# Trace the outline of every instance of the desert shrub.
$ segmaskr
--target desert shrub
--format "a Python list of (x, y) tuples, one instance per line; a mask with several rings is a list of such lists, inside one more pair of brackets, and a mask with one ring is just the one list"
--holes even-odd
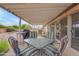
[(6, 32), (13, 32), (17, 30), (13, 27), (8, 27), (6, 30)]
[(8, 49), (9, 47), (8, 41), (5, 39), (0, 39), (0, 55), (4, 54)]

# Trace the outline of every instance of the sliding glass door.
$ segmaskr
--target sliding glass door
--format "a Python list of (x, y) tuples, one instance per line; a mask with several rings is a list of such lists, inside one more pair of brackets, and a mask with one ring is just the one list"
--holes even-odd
[(79, 51), (79, 13), (75, 13), (77, 14), (72, 15), (72, 37), (71, 44), (72, 48), (73, 48)]

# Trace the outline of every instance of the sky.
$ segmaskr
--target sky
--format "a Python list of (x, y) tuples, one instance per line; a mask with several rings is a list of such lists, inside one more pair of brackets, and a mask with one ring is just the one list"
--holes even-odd
[[(19, 26), (19, 22), (20, 18), (11, 13), (4, 9), (0, 7), (0, 25), (11, 26), (15, 25)], [(31, 26), (31, 27), (39, 29), (42, 28), (42, 25), (32, 25), (27, 22), (23, 20), (21, 20), (21, 24), (26, 24)]]
[[(0, 7), (0, 23), (1, 25), (10, 26), (15, 25), (19, 25), (19, 17), (16, 16), (4, 9)], [(21, 24), (29, 24), (23, 20), (21, 20)]]

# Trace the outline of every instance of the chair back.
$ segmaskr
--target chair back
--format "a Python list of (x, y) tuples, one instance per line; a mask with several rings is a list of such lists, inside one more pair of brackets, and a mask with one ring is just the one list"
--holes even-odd
[(30, 34), (30, 31), (25, 29), (22, 31), (25, 32), (21, 35), (23, 35), (23, 39), (25, 39), (29, 38)]
[(37, 32), (32, 32), (31, 30), (30, 34), (30, 38), (37, 38)]
[(60, 52), (61, 56), (67, 46), (68, 41), (68, 37), (66, 35), (65, 37), (61, 39), (61, 43)]
[(18, 46), (18, 41), (13, 37), (9, 37), (8, 39), (9, 43), (13, 49), (16, 55), (18, 55), (20, 52), (20, 50)]

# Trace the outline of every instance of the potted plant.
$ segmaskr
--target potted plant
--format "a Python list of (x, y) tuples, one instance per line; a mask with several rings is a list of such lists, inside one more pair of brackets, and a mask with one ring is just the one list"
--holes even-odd
[(9, 49), (9, 45), (6, 39), (0, 39), (0, 56), (5, 54)]

